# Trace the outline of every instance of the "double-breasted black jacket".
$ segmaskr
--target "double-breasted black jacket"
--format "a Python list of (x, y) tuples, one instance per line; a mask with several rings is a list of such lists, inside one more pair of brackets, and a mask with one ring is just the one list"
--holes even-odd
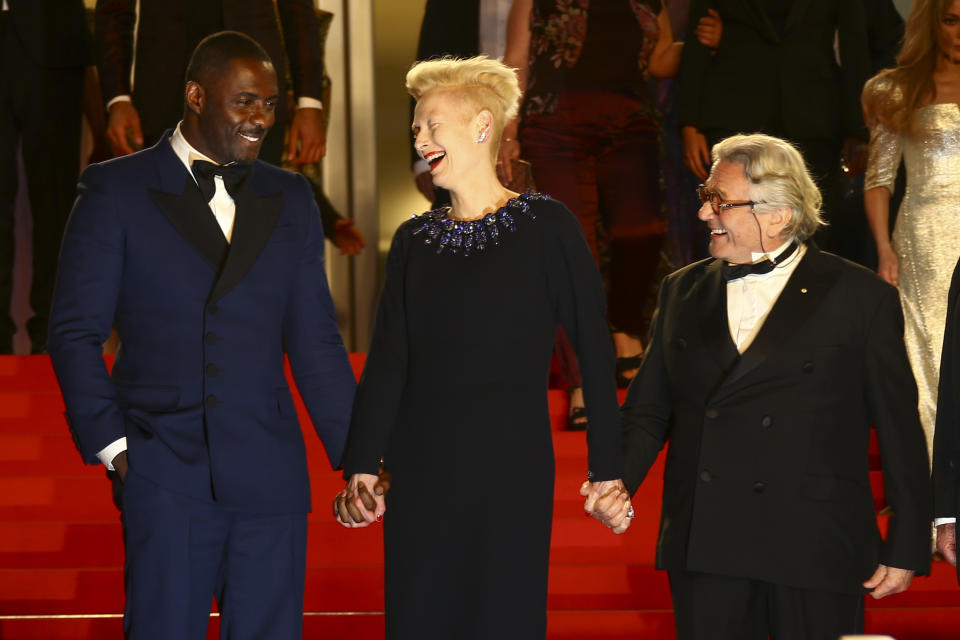
[[(669, 442), (656, 566), (749, 578), (802, 588), (857, 593), (879, 563), (923, 573), (929, 571), (931, 498), (926, 447), (917, 412), (917, 393), (903, 342), (903, 319), (896, 290), (865, 269), (810, 246), (751, 344), (740, 356), (729, 334), (726, 293), (719, 260), (707, 259), (670, 274), (663, 284), (646, 357), (623, 406), (625, 481), (634, 493), (665, 443)], [(871, 423), (876, 425), (881, 451), (886, 498), (894, 511), (885, 542), (879, 534), (869, 478), (868, 453)]]

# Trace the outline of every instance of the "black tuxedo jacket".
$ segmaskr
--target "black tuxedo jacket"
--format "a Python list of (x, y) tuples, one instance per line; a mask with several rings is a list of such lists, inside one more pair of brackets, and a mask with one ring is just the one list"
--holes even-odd
[(82, 0), (8, 0), (10, 27), (16, 31), (25, 51), (35, 65), (45, 68), (59, 68), (82, 67), (92, 64), (92, 60), (89, 31)]
[[(917, 412), (917, 391), (903, 343), (903, 319), (896, 290), (865, 269), (809, 247), (750, 347), (740, 356), (729, 334), (725, 283), (721, 276), (721, 261), (710, 259), (691, 265), (665, 278), (644, 361), (623, 406), (625, 480), (633, 493), (668, 440), (657, 567), (743, 577), (802, 588), (857, 593), (879, 563), (924, 573), (929, 570), (931, 501), (925, 441)], [(878, 531), (869, 479), (868, 451), (871, 422), (876, 425), (882, 456), (886, 498), (894, 511), (885, 542)]]
[[(680, 125), (694, 125), (702, 132), (713, 131), (721, 135), (762, 131), (795, 139), (835, 139), (849, 134), (866, 138), (859, 100), (862, 88), (871, 71), (863, 0), (794, 0), (783, 32), (779, 33), (767, 16), (764, 0), (691, 0), (690, 16), (703, 16), (709, 8), (717, 9), (723, 20), (723, 37), (715, 56), (695, 38), (696, 19), (690, 21), (679, 71), (678, 88), (678, 116)], [(837, 65), (834, 48), (835, 34), (839, 34), (839, 49), (842, 66)]]
[[(145, 137), (150, 140), (178, 122), (182, 114), (184, 78), (189, 53), (197, 43), (186, 41), (187, 3), (175, 0), (139, 0), (139, 20), (135, 11), (137, 0), (97, 0), (95, 35), (97, 60), (104, 102), (123, 94), (131, 94), (130, 72), (135, 60), (132, 100), (139, 113)], [(287, 122), (287, 67), (295, 96), (308, 96), (321, 100), (323, 85), (323, 55), (319, 40), (319, 30), (312, 0), (276, 0), (276, 9), (273, 0), (222, 0), (223, 28), (243, 32), (258, 41), (270, 55), (277, 70), (281, 100), (277, 110), (278, 123)], [(136, 52), (134, 57), (134, 29), (137, 21)]]
[[(50, 327), (49, 351), (62, 390), (73, 437), (85, 461), (97, 464), (96, 452), (126, 435), (131, 468), (152, 482), (182, 496), (216, 502), (231, 510), (289, 513), (309, 511), (310, 496), (305, 445), (284, 370), (284, 351), (314, 426), (334, 467), (338, 465), (345, 443), (355, 382), (337, 326), (323, 263), (323, 236), (315, 201), (305, 178), (257, 160), (239, 193), (232, 241), (229, 246), (191, 176), (171, 148), (168, 132), (153, 148), (88, 167), (81, 177), (78, 196), (64, 236)], [(109, 377), (104, 367), (100, 346), (109, 335), (114, 326), (123, 342)]]

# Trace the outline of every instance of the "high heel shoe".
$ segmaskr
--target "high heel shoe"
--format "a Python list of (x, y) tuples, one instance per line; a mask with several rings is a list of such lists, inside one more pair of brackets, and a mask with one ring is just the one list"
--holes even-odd
[[(588, 421), (586, 407), (584, 406), (573, 406), (572, 403), (569, 409), (567, 425), (568, 430), (586, 430), (588, 427)], [(571, 386), (568, 391), (571, 396), (579, 387)]]

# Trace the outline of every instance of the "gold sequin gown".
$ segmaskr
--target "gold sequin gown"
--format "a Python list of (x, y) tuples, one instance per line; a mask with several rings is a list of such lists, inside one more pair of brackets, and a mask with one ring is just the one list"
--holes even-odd
[[(905, 342), (919, 392), (919, 413), (927, 440), (928, 452), (932, 452), (940, 363), (951, 276), (960, 254), (960, 109), (954, 102), (921, 107), (915, 115), (915, 130), (909, 134), (895, 134), (879, 125), (872, 130), (864, 190), (883, 185), (892, 192), (901, 156), (906, 169), (906, 188), (892, 235), (892, 245), (899, 259), (899, 292), (905, 318)], [(875, 90), (892, 90), (883, 84)], [(897, 90), (890, 98), (900, 98)]]

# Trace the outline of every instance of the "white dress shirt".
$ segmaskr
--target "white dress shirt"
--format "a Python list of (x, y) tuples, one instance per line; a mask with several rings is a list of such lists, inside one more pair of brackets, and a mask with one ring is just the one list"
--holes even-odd
[[(208, 204), (228, 243), (231, 241), (236, 209), (234, 201), (227, 191), (221, 177), (215, 176), (214, 180), (216, 189), (215, 194)], [(191, 177), (197, 182), (190, 168), (192, 161), (198, 159), (218, 164), (192, 147), (182, 134), (179, 123), (169, 140), (177, 157), (184, 165)], [(114, 441), (96, 454), (98, 458), (109, 470), (113, 470), (112, 461), (116, 456), (127, 449), (126, 437)]]
[[(776, 265), (773, 270), (765, 274), (752, 274), (727, 282), (727, 311), (730, 334), (740, 353), (744, 352), (752, 343), (787, 282), (806, 252), (806, 246), (800, 245), (795, 252)], [(767, 253), (753, 253), (752, 258), (755, 263), (769, 255), (775, 259), (788, 248), (789, 240), (774, 251)]]

